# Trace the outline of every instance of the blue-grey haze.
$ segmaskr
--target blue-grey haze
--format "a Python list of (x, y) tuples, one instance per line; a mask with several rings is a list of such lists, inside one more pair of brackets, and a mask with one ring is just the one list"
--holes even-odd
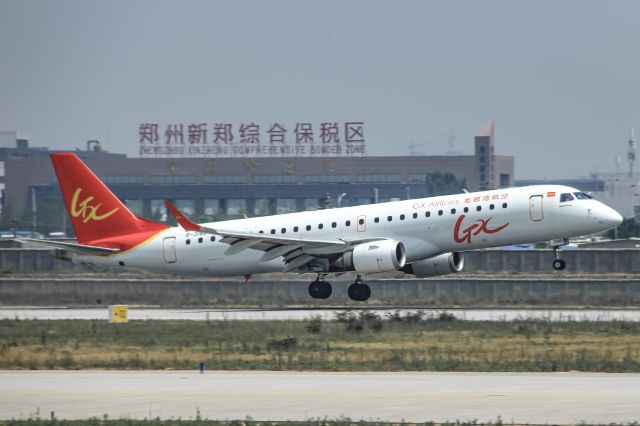
[(100, 139), (110, 150), (136, 155), (139, 123), (231, 122), (283, 123), (364, 120), (369, 154), (406, 154), (409, 143), (426, 144), (418, 150), (438, 155), (448, 148), (444, 134), (452, 130), (457, 137), (456, 149), (471, 154), (473, 136), (489, 119), (495, 119), (498, 153), (515, 155), (518, 178), (567, 177), (614, 169), (615, 155), (624, 155), (630, 126), (640, 128), (640, 1), (314, 1), (61, 1), (0, 0), (0, 129), (27, 132), (32, 144), (68, 149), (83, 145), (87, 139)]

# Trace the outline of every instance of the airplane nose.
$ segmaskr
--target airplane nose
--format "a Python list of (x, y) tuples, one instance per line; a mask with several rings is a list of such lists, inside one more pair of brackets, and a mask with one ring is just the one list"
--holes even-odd
[(599, 218), (599, 222), (611, 228), (615, 228), (623, 222), (623, 216), (615, 210), (607, 206), (603, 206), (603, 208), (600, 214), (601, 218)]

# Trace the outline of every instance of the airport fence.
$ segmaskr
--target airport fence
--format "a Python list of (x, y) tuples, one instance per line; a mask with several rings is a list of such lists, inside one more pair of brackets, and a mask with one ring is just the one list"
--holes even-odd
[[(533, 273), (547, 273), (552, 271), (553, 254), (550, 250), (482, 250), (478, 251), (465, 252), (465, 271), (477, 273), (494, 273), (499, 272), (528, 274)], [(562, 256), (567, 262), (566, 272), (582, 274), (589, 274), (593, 273), (604, 274), (611, 273), (640, 274), (640, 249), (580, 249), (563, 251)], [(0, 253), (0, 271), (6, 273), (34, 272), (57, 273), (91, 271), (90, 268), (54, 258), (49, 249), (18, 248), (1, 248)]]
[(309, 298), (305, 277), (295, 281), (270, 280), (245, 283), (238, 280), (183, 279), (179, 280), (151, 278), (146, 279), (96, 278), (71, 277), (27, 278), (0, 276), (0, 306), (101, 306), (119, 304), (172, 307), (187, 306), (251, 306), (274, 307), (290, 306), (327, 307), (339, 305), (364, 306), (420, 306), (427, 307), (460, 306), (468, 307), (481, 306), (616, 306), (621, 307), (640, 306), (640, 279), (586, 278), (579, 279), (537, 278), (497, 278), (403, 279), (372, 279), (368, 281), (372, 289), (372, 296), (366, 304), (350, 301), (347, 296), (348, 281), (333, 282), (333, 294), (327, 301)]

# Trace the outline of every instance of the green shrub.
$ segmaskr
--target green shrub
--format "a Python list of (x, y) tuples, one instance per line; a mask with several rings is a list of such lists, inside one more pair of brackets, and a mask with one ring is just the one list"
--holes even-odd
[(321, 317), (317, 316), (310, 318), (307, 324), (306, 328), (309, 333), (316, 334), (320, 333), (322, 328), (322, 321)]

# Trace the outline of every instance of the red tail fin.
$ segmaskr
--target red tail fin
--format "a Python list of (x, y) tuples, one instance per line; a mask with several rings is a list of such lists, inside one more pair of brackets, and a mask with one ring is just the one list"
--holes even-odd
[(99, 245), (103, 242), (108, 246), (116, 246), (122, 249), (128, 248), (142, 241), (161, 230), (166, 229), (165, 225), (136, 217), (74, 153), (60, 153), (51, 155), (53, 164), (74, 229), (80, 244), (88, 244)]

